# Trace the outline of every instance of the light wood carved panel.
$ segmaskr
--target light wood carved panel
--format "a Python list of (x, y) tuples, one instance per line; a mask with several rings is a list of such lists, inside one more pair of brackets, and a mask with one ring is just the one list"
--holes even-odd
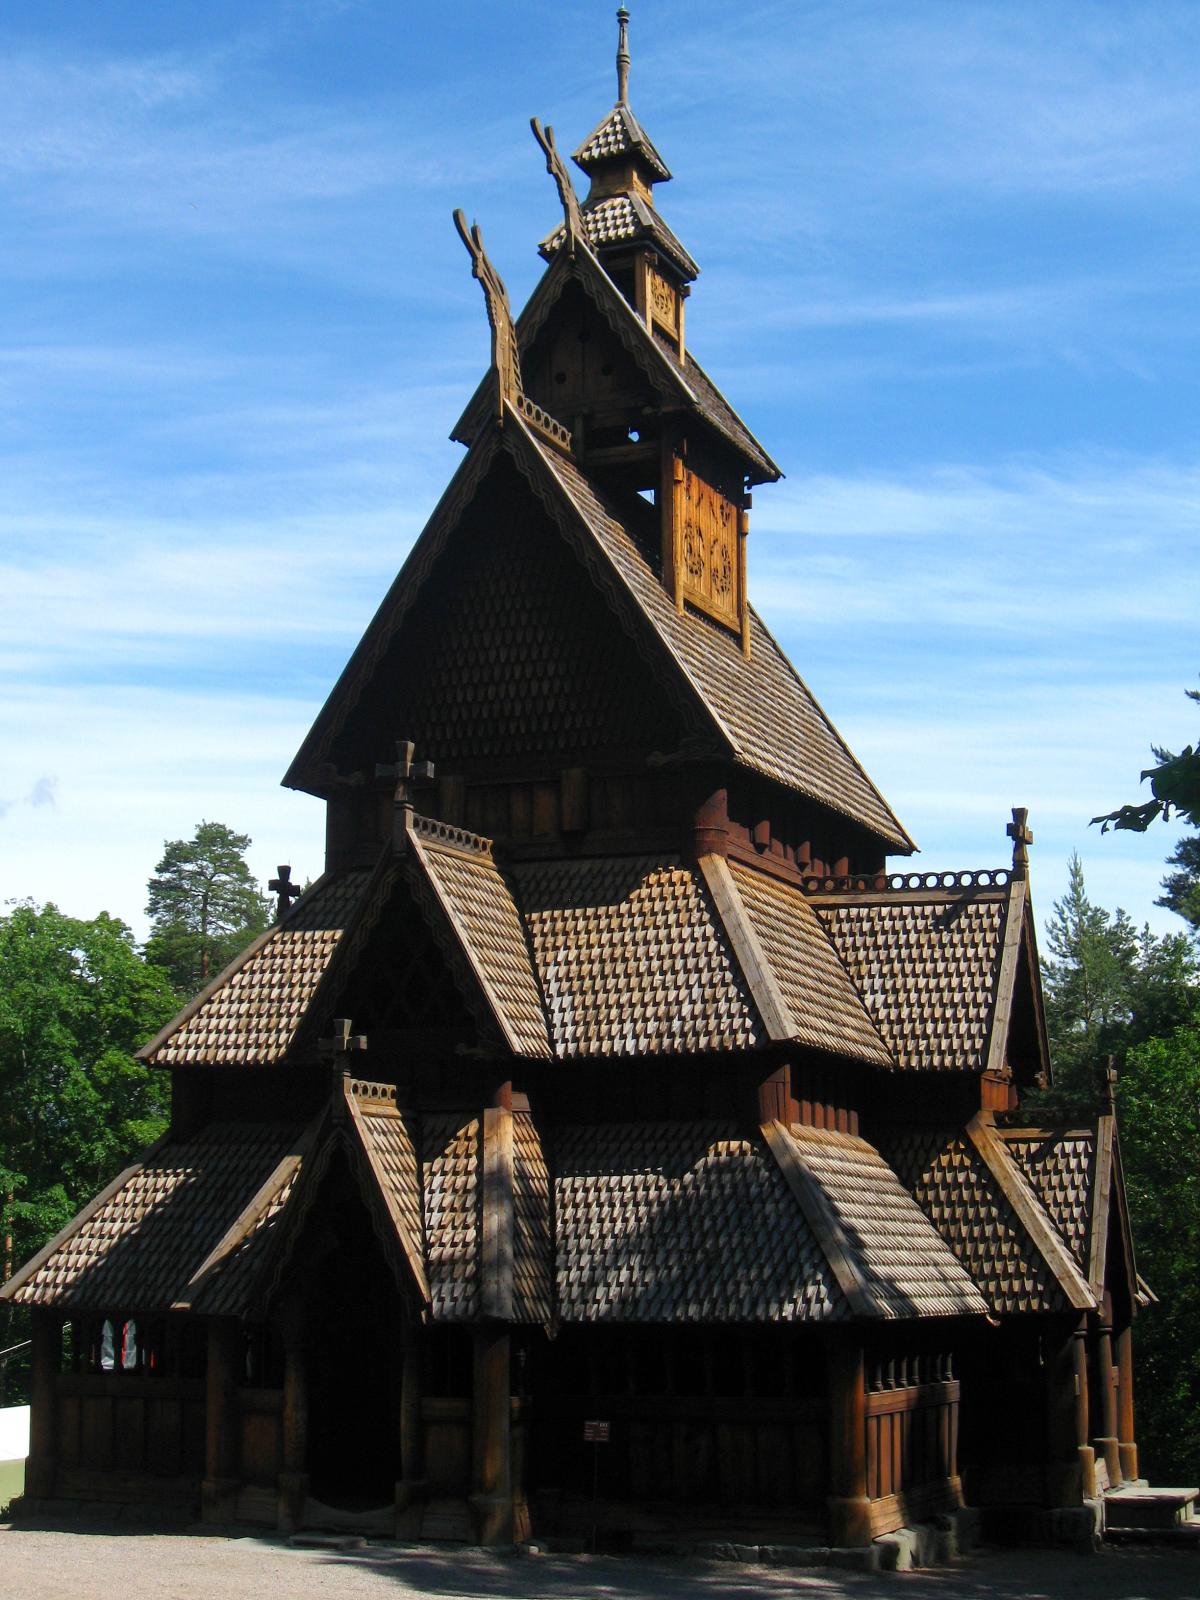
[(674, 286), (661, 274), (652, 267), (647, 267), (647, 294), (653, 319), (668, 332), (679, 337), (679, 295)]
[(674, 485), (675, 570), (685, 599), (732, 627), (739, 628), (741, 615), (738, 554), (738, 511), (732, 502), (704, 479), (685, 466)]

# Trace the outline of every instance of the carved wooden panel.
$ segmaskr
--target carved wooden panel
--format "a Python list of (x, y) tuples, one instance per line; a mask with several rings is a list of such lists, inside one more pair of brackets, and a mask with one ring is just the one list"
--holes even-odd
[(738, 512), (733, 502), (699, 475), (680, 463), (681, 470), (675, 478), (673, 507), (675, 572), (684, 598), (733, 628), (740, 627), (741, 601), (739, 590)]
[(652, 267), (647, 267), (647, 295), (653, 319), (669, 333), (679, 336), (679, 296), (675, 287), (661, 274)]

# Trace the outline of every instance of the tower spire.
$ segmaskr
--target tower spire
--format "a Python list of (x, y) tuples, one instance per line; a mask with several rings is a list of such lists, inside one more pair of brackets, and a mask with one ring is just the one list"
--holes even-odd
[(628, 85), (631, 60), (628, 45), (628, 28), (630, 13), (623, 4), (617, 11), (619, 27), (619, 39), (616, 59), (618, 90), (618, 105), (628, 106)]

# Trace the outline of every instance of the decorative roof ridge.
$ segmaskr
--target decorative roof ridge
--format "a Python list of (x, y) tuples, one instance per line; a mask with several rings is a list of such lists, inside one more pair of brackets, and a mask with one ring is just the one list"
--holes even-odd
[(465, 854), (491, 856), (493, 844), (492, 839), (477, 834), (464, 828), (414, 812), (411, 817), (411, 830), (426, 842), (459, 850)]
[(992, 889), (998, 891), (1007, 889), (1013, 880), (1011, 870), (1006, 868), (958, 871), (854, 874), (838, 876), (802, 876), (798, 885), (805, 894), (812, 897), (852, 895), (884, 899), (900, 893), (940, 891), (945, 892), (972, 889)]

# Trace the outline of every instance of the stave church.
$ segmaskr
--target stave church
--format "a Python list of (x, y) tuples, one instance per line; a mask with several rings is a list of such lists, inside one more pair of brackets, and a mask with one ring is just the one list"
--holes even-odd
[(700, 361), (690, 292), (700, 269), (658, 209), (671, 171), (630, 107), (627, 13), (620, 11), (616, 102), (574, 152), (586, 194), (537, 118), (532, 127), (561, 209), (530, 301), (516, 318), (478, 228), (455, 216), (491, 327), (491, 363), (452, 432), (465, 451), (455, 474), (284, 777), (327, 807), (326, 870), (303, 894), (280, 868), (277, 919), (141, 1052), (173, 1079), (171, 1127), (0, 1291), (32, 1314), (34, 1356), (29, 1498), (38, 1505), (166, 1506), (218, 1526), (357, 1528), (389, 1537), (505, 1545), (532, 1537), (595, 1538), (611, 1547), (684, 1536), (853, 1546), (968, 1504), (1024, 1514), (1077, 1506), (1137, 1475), (1130, 1324), (1146, 1292), (1136, 1276), (1111, 1092), (1088, 1125), (1031, 1125), (1021, 1099), (1050, 1076), (1022, 810), (1014, 811), (1001, 867), (931, 875), (906, 868), (915, 844), (755, 612), (746, 582), (752, 499), (782, 474)]

